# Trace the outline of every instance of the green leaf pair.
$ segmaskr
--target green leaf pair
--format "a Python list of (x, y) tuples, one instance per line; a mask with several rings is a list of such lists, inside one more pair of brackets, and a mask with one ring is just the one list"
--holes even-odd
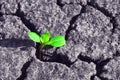
[(38, 33), (33, 32), (29, 32), (28, 34), (29, 38), (35, 42), (38, 42), (42, 44), (43, 45), (50, 45), (54, 47), (60, 47), (64, 45), (65, 45), (65, 38), (64, 37), (59, 35), (60, 36), (55, 36), (50, 39), (50, 32), (49, 34), (48, 29), (46, 32), (40, 35), (36, 34)]

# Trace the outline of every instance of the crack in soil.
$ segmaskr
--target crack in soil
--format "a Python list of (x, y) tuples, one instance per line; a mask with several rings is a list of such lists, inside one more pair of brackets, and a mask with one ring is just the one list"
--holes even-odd
[(69, 67), (71, 67), (69, 66), (73, 63), (68, 59), (67, 55), (57, 54), (57, 49), (59, 48), (56, 48), (54, 52), (53, 53), (53, 54), (50, 59), (46, 61), (45, 59), (45, 62), (49, 61), (47, 62), (54, 62), (61, 63)]
[(83, 5), (81, 6), (85, 5), (81, 2), (73, 3), (74, 2), (64, 3), (63, 5), (62, 0), (57, 0), (56, 4), (62, 9), (64, 5)]
[(115, 17), (114, 17), (112, 13), (111, 13), (106, 9), (104, 7), (100, 7), (96, 2), (95, 4), (95, 0), (91, 0), (90, 2), (87, 2), (87, 5), (91, 6), (96, 9), (103, 13), (105, 16), (110, 18), (110, 22), (112, 23), (113, 27), (112, 31), (111, 29), (112, 35), (115, 31), (115, 30), (118, 26), (118, 24)]
[(57, 0), (56, 4), (62, 9), (62, 7), (66, 4), (62, 4), (62, 0)]
[(27, 76), (27, 70), (31, 63), (32, 63), (33, 59), (32, 57), (30, 60), (25, 63), (21, 69), (22, 74), (21, 72), (21, 75), (15, 80), (24, 80)]
[(79, 53), (78, 59), (82, 60), (80, 61), (89, 62), (87, 63), (94, 62), (92, 63), (96, 64), (96, 75), (95, 73), (92, 77), (91, 75), (91, 80), (95, 80), (93, 78), (96, 76), (100, 78), (102, 80), (109, 80), (106, 78), (104, 78), (100, 76), (103, 72), (107, 72), (104, 70), (103, 71), (103, 67), (112, 59), (110, 58), (106, 59), (101, 61), (101, 59), (95, 60), (91, 59), (90, 57), (84, 56), (80, 54)]
[(71, 30), (75, 30), (77, 26), (78, 25), (74, 25), (74, 24), (78, 18), (81, 14), (86, 12), (86, 6), (82, 6), (80, 13), (72, 17), (69, 23), (71, 24), (68, 26), (68, 28), (65, 33), (66, 33), (65, 36), (65, 40), (68, 40), (68, 37)]
[(3, 13), (1, 11), (2, 5), (0, 3), (0, 17), (4, 16), (3, 15)]
[(4, 14), (0, 12), (0, 17), (4, 16), (2, 15)]
[(0, 17), (4, 16), (3, 15), (0, 11)]
[(113, 59), (120, 56), (120, 52), (117, 50), (115, 54), (113, 54)]
[(90, 78), (90, 80), (95, 80), (95, 76), (97, 76), (93, 74)]
[[(75, 3), (75, 4), (83, 6), (82, 7), (80, 13), (72, 17), (69, 23), (71, 24), (68, 26), (68, 28), (65, 33), (66, 33), (65, 36), (65, 40), (68, 40), (68, 37), (71, 30), (75, 30), (77, 26), (78, 25), (73, 25), (81, 14), (86, 12), (86, 5), (82, 5), (82, 3)], [(61, 0), (57, 0), (57, 4), (62, 10), (62, 8), (65, 4), (64, 3), (63, 5)], [(70, 3), (66, 5), (73, 4), (74, 4), (74, 3)]]
[(109, 79), (99, 76), (104, 72), (106, 72), (106, 70), (103, 70), (103, 67), (112, 59), (110, 58), (109, 58), (105, 60), (98, 62), (100, 61), (95, 61), (96, 67), (96, 72), (97, 70), (96, 76), (97, 76), (102, 80), (107, 80)]
[(16, 12), (17, 13), (15, 13), (11, 15), (19, 17), (25, 26), (31, 31), (38, 33), (39, 32), (35, 29), (35, 25), (25, 18), (25, 16), (24, 12), (22, 12), (20, 8), (21, 8), (21, 6), (19, 2), (18, 4), (18, 8)]

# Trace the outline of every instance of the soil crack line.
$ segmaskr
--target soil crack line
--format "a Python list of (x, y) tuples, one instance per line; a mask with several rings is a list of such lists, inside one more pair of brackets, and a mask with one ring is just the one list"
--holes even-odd
[(61, 0), (57, 0), (56, 4), (62, 9), (62, 8), (65, 4), (64, 3), (63, 5)]
[(32, 57), (30, 60), (25, 63), (21, 69), (21, 73), (22, 72), (20, 76), (21, 77), (19, 77), (15, 80), (24, 80), (27, 76), (27, 70), (31, 63), (32, 63), (33, 59)]
[[(65, 35), (65, 39), (68, 40), (68, 37), (71, 30), (75, 30), (77, 26), (78, 25), (73, 25), (81, 14), (86, 12), (86, 5), (82, 5), (82, 3), (75, 3), (75, 4), (83, 6), (82, 7), (80, 13), (72, 17), (69, 23), (71, 24), (68, 26), (68, 28), (65, 33), (67, 33)], [(61, 0), (57, 0), (57, 4), (62, 10), (62, 7), (67, 3), (63, 4)], [(74, 4), (74, 3), (70, 3), (66, 5), (73, 4)]]
[(71, 30), (75, 30), (77, 26), (78, 25), (73, 25), (81, 14), (86, 12), (86, 6), (82, 6), (80, 13), (72, 17), (69, 23), (71, 24), (69, 25), (67, 31), (66, 29), (65, 39), (68, 40), (68, 37)]
[(106, 9), (104, 7), (100, 7), (97, 3), (96, 4), (94, 0), (93, 1), (87, 2), (87, 5), (91, 6), (96, 9), (103, 13), (105, 16), (110, 18), (110, 22), (112, 23), (113, 27), (112, 31), (111, 29), (112, 35), (115, 31), (115, 30), (118, 26), (118, 24), (115, 17), (114, 17), (112, 13), (111, 13)]
[(78, 60), (76, 59), (75, 61), (71, 62), (68, 57), (67, 55), (59, 54), (57, 54), (57, 50), (60, 48), (56, 48), (55, 51), (54, 51), (52, 56), (48, 56), (51, 58), (47, 60), (43, 59), (44, 62), (56, 62), (67, 66), (68, 68)]
[(31, 31), (38, 33), (39, 32), (35, 29), (35, 25), (25, 18), (25, 16), (24, 12), (22, 12), (20, 8), (21, 8), (21, 6), (19, 2), (18, 4), (18, 8), (16, 12), (17, 13), (15, 13), (11, 15), (19, 17), (25, 26)]
[[(0, 12), (0, 17), (4, 16), (3, 15), (3, 14), (4, 13)], [(1, 9), (2, 5), (0, 5), (0, 11)]]
[(96, 76), (100, 78), (102, 80), (109, 80), (106, 78), (104, 78), (100, 76), (103, 72), (105, 72), (105, 70), (103, 70), (103, 68), (109, 61), (110, 63), (111, 58), (110, 58), (103, 60), (100, 59), (96, 60), (91, 59), (90, 57), (84, 56), (80, 54), (78, 57), (78, 59), (82, 60), (82, 61), (90, 63), (93, 62), (96, 66), (96, 74), (95, 74), (91, 76), (91, 80), (94, 80), (92, 79)]
[(56, 4), (62, 9), (64, 5), (85, 5), (83, 4), (81, 3), (83, 2), (72, 3), (74, 2), (66, 3), (62, 3), (62, 0), (57, 0)]

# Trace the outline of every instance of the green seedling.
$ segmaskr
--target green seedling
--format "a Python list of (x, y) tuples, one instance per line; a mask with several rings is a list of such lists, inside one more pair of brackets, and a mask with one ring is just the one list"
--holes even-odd
[(47, 29), (46, 32), (40, 35), (36, 34), (38, 33), (32, 32), (28, 32), (28, 34), (29, 38), (35, 42), (42, 44), (40, 46), (40, 56), (39, 57), (41, 61), (42, 59), (42, 49), (45, 47), (43, 46), (49, 45), (55, 47), (60, 47), (64, 45), (65, 45), (65, 38), (64, 37), (59, 35), (60, 36), (55, 36), (51, 38), (50, 37), (50, 33), (48, 31)]

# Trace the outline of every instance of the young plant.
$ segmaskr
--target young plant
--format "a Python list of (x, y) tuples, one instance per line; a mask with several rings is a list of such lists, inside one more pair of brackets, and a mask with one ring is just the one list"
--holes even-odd
[(28, 34), (29, 38), (35, 42), (42, 44), (40, 46), (40, 56), (39, 57), (41, 61), (42, 59), (42, 49), (45, 47), (43, 46), (49, 45), (55, 47), (60, 47), (64, 45), (65, 45), (65, 38), (64, 37), (59, 35), (60, 36), (55, 36), (51, 38), (50, 39), (50, 34), (47, 29), (46, 32), (42, 33), (44, 34), (38, 35), (37, 33), (33, 32), (28, 32)]

